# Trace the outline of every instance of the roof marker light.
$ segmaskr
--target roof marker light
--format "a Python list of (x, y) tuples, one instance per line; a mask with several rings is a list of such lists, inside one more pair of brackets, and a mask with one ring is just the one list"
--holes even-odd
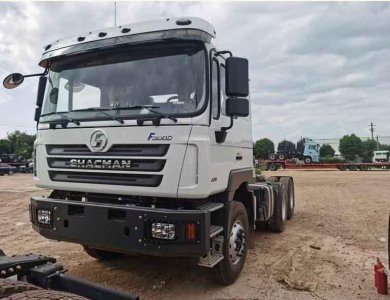
[(107, 33), (105, 32), (101, 32), (97, 35), (100, 37), (103, 37), (107, 35)]
[(180, 19), (176, 21), (176, 24), (182, 26), (186, 25), (190, 25), (192, 23), (191, 20), (187, 19)]
[(51, 44), (49, 44), (45, 46), (44, 49), (46, 51), (51, 48)]
[(131, 31), (131, 29), (129, 28), (124, 28), (120, 31), (123, 33), (127, 33)]
[(80, 42), (85, 40), (85, 37), (82, 36), (78, 37), (77, 41), (78, 40)]

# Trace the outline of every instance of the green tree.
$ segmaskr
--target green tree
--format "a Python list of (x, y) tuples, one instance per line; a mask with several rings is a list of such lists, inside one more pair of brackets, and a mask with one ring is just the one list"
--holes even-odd
[(255, 157), (262, 159), (267, 159), (269, 154), (275, 152), (275, 149), (274, 144), (271, 140), (267, 138), (262, 138), (264, 139), (257, 140), (254, 146), (254, 153)]
[(352, 135), (346, 135), (342, 138), (340, 139), (339, 144), (339, 150), (343, 157), (348, 160), (352, 161), (356, 159), (357, 156), (362, 156), (363, 150), (363, 143), (361, 139), (354, 134), (350, 134)]
[(323, 144), (320, 148), (320, 156), (323, 157), (333, 157), (335, 153), (335, 150), (328, 144)]
[(9, 154), (11, 150), (11, 146), (9, 140), (7, 139), (0, 139), (0, 154)]
[(33, 150), (33, 147), (35, 139), (35, 135), (30, 135), (24, 132), (21, 132), (17, 130), (7, 135), (7, 139), (9, 144), (8, 154), (16, 154), (20, 156), (24, 156), (26, 159), (31, 158)]

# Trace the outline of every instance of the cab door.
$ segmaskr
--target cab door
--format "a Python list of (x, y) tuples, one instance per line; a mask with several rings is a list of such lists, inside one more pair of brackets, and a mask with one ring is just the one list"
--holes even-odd
[(253, 167), (252, 134), (250, 116), (243, 118), (235, 118), (232, 128), (228, 130), (225, 141), (217, 143), (215, 132), (220, 131), (222, 127), (228, 127), (231, 121), (230, 117), (226, 115), (225, 106), (226, 97), (225, 88), (225, 66), (223, 58), (214, 56), (211, 60), (210, 69), (211, 74), (210, 103), (210, 130), (211, 152), (211, 187), (212, 193), (220, 192), (226, 190), (229, 175), (231, 170)]

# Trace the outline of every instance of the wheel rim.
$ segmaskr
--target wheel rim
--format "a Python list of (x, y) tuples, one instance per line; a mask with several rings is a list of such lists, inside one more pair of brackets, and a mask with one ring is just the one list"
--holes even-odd
[(241, 222), (242, 221), (237, 220), (233, 225), (231, 231), (231, 233), (229, 239), (229, 258), (231, 262), (231, 263), (236, 264), (240, 262), (245, 252), (246, 244), (246, 236), (244, 228)]
[(310, 163), (311, 161), (311, 159), (310, 158), (306, 158), (305, 161), (306, 163)]

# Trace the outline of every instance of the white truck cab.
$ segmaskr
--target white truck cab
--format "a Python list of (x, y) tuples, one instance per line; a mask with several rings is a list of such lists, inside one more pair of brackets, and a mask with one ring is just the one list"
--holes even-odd
[(39, 65), (46, 70), (41, 74), (25, 75), (13, 73), (4, 80), (4, 86), (12, 88), (20, 84), (25, 77), (40, 75), (35, 116), (38, 126), (34, 155), (34, 177), (38, 186), (53, 189), (49, 197), (32, 197), (30, 208), (31, 218), (34, 229), (47, 238), (82, 244), (87, 253), (100, 260), (115, 254), (133, 252), (162, 256), (197, 256), (200, 265), (215, 268), (220, 281), (225, 284), (233, 283), (238, 276), (244, 263), (250, 238), (249, 231), (254, 229), (257, 221), (268, 222), (274, 231), (283, 231), (287, 217), (291, 218), (294, 207), (293, 181), (290, 177), (273, 178), (272, 182), (256, 182), (253, 165), (252, 136), (249, 95), (248, 60), (234, 57), (230, 51), (218, 51), (214, 44), (215, 30), (207, 21), (197, 18), (169, 18), (163, 20), (131, 24), (82, 34), (47, 45)]
[(387, 150), (383, 150), (381, 151), (373, 151), (373, 156), (372, 161), (373, 163), (380, 162), (389, 162), (389, 151)]

